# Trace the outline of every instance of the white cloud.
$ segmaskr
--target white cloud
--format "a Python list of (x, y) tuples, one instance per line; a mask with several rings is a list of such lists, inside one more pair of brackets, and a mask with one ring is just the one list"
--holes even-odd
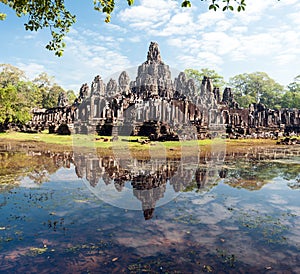
[(236, 37), (229, 36), (229, 35), (223, 32), (210, 32), (202, 35), (203, 43), (203, 49), (207, 51), (214, 52), (215, 52), (219, 55), (229, 54), (228, 53), (236, 48), (240, 45), (240, 43)]
[(276, 8), (280, 9), (285, 7), (286, 6), (294, 6), (292, 7), (298, 6), (299, 7), (299, 2), (298, 4), (297, 6), (297, 4), (298, 0), (283, 0), (285, 1), (281, 1), (275, 4), (277, 5), (274, 5), (274, 8)]
[(69, 72), (56, 78), (61, 82), (73, 83), (66, 88), (72, 88), (73, 90), (76, 85), (78, 90), (82, 84), (86, 82), (90, 84), (94, 77), (99, 74), (103, 78), (104, 78), (116, 72), (131, 66), (129, 59), (121, 52), (120, 39), (109, 36), (102, 36), (90, 30), (86, 30), (83, 32), (77, 32), (77, 34), (69, 36), (67, 39), (68, 49), (64, 55), (64, 57), (71, 66), (69, 70), (67, 68), (63, 69)]
[[(219, 22), (225, 19), (227, 19), (226, 16), (227, 15), (223, 12), (218, 10), (219, 11), (214, 12), (212, 11), (208, 11), (204, 13), (201, 12), (198, 16), (196, 20), (197, 23), (201, 29), (205, 29), (213, 27)], [(200, 10), (200, 7), (199, 8)]]
[(281, 66), (287, 65), (293, 62), (297, 57), (297, 56), (293, 54), (290, 54), (286, 53), (288, 54), (283, 54), (277, 55), (274, 59), (275, 63)]
[(300, 18), (299, 14), (300, 8), (300, 4), (299, 7), (297, 10), (297, 12), (294, 12), (288, 15), (287, 16), (287, 17), (290, 21), (291, 23), (291, 27), (289, 28), (295, 27), (293, 28), (298, 27), (300, 26)]
[(25, 72), (27, 77), (32, 80), (41, 73), (44, 72), (46, 72), (46, 67), (43, 65), (38, 63), (32, 62), (26, 63), (20, 62), (16, 64), (16, 66)]
[[(49, 58), (45, 53), (42, 58), (34, 57), (26, 59), (19, 58), (22, 68), (31, 75), (44, 71), (55, 76), (57, 82), (67, 88), (78, 90), (82, 83), (90, 83), (94, 76), (99, 74), (104, 78), (133, 64), (139, 64), (143, 62), (146, 54), (147, 44), (151, 41), (158, 41), (161, 47), (163, 60), (168, 64), (179, 69), (209, 67), (231, 76), (236, 72), (241, 73), (249, 71), (264, 71), (277, 77), (286, 83), (298, 74), (296, 70), (300, 61), (300, 5), (299, 0), (283, 0), (279, 2), (275, 0), (248, 0), (245, 12), (236, 12), (208, 11), (205, 1), (192, 1), (193, 7), (184, 9), (180, 7), (181, 2), (176, 0), (142, 0), (137, 2), (131, 7), (125, 6), (117, 10), (111, 23), (99, 26), (89, 22), (84, 25), (76, 25), (71, 30), (66, 39), (67, 47), (63, 58)], [(43, 49), (45, 44), (39, 31), (35, 40), (35, 48)], [(31, 41), (31, 37), (27, 40), (20, 36), (18, 43), (22, 44), (23, 50), (27, 54), (34, 51), (23, 46)], [(3, 61), (9, 62), (3, 53)]]
[(36, 38), (36, 33), (30, 33), (32, 34), (25, 35), (23, 38), (26, 40), (31, 40)]
[(141, 37), (139, 36), (135, 36), (131, 37), (128, 37), (129, 42), (136, 43), (142, 42), (141, 41)]
[[(264, 70), (268, 73), (267, 69), (273, 70), (278, 67), (278, 71), (273, 73), (278, 75), (279, 71), (288, 71), (284, 66), (296, 64), (300, 53), (300, 21), (299, 16), (300, 4), (297, 8), (297, 1), (289, 0), (279, 2), (272, 0), (255, 0), (247, 1), (246, 12), (236, 12), (208, 11), (205, 2), (193, 2), (192, 9), (181, 9), (178, 1), (166, 0), (155, 0), (151, 1), (143, 0), (136, 4), (116, 14), (123, 28), (126, 24), (127, 36), (123, 38), (125, 43), (139, 43), (151, 38), (151, 40), (161, 40), (170, 49), (166, 53), (162, 52), (163, 60), (166, 54), (170, 60), (165, 62), (180, 69), (190, 67), (197, 68), (208, 67), (225, 72), (236, 66), (242, 67), (243, 61), (245, 69), (241, 72), (252, 70)], [(119, 51), (115, 51), (115, 55), (111, 53), (106, 53), (107, 58), (118, 58), (123, 64), (130, 61)], [(95, 50), (89, 49), (87, 55), (92, 55), (96, 52), (100, 52), (104, 49)], [(100, 60), (94, 57), (93, 64), (101, 64)], [(289, 14), (284, 14), (284, 9), (291, 9)], [(102, 39), (107, 46), (109, 43), (108, 39)]]
[(215, 30), (218, 32), (220, 32), (231, 31), (232, 25), (233, 25), (232, 20), (221, 20), (217, 22), (215, 26)]
[(230, 29), (230, 32), (234, 34), (246, 34), (247, 30), (248, 32), (248, 27), (246, 26), (234, 26), (234, 25), (233, 23)]
[(191, 14), (188, 12), (183, 12), (181, 13), (175, 14), (171, 19), (169, 23), (172, 25), (180, 25), (178, 26), (183, 25), (190, 24), (192, 20), (191, 18)]
[[(110, 22), (106, 27), (110, 30), (114, 31), (115, 32), (127, 33), (128, 32), (126, 28), (124, 27), (122, 27), (116, 24), (114, 24)], [(99, 27), (97, 26), (96, 26), (97, 28)]]
[(234, 18), (235, 18), (242, 24), (247, 25), (251, 23), (253, 23), (261, 19), (262, 16), (266, 16), (270, 14), (265, 12), (267, 11), (265, 10), (272, 9), (277, 3), (273, 0), (252, 0), (246, 2), (247, 4), (245, 11), (238, 13), (233, 13)]
[(141, 30), (147, 30), (154, 29), (160, 26), (165, 23), (170, 19), (172, 12), (179, 8), (177, 1), (169, 0), (161, 1), (163, 0), (141, 0), (140, 5), (136, 4), (134, 6), (127, 8), (119, 13), (118, 17), (122, 21), (127, 23), (130, 27)]

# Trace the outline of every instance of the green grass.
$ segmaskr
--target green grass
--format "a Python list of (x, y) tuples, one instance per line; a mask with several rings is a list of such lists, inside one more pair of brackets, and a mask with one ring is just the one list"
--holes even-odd
[[(142, 140), (146, 137), (138, 137), (132, 136), (128, 137), (124, 136), (120, 136), (118, 141), (114, 142), (110, 142), (111, 136), (85, 135), (73, 135), (69, 136), (63, 135), (49, 134), (44, 132), (40, 133), (29, 133), (11, 132), (6, 133), (0, 133), (0, 140), (11, 139), (9, 140), (30, 141), (38, 141), (53, 144), (87, 146), (106, 147), (106, 148), (119, 145), (121, 144), (128, 143), (130, 147), (146, 147), (149, 145), (142, 145), (136, 140)], [(163, 144), (167, 148), (174, 147), (189, 146), (193, 146), (198, 144), (201, 145), (211, 144), (213, 140), (201, 140), (197, 141), (190, 141), (180, 142), (176, 141), (158, 142), (150, 142), (153, 144)]]
[(192, 150), (201, 147), (230, 146), (253, 146), (271, 144), (275, 144), (275, 140), (263, 139), (242, 139), (236, 140), (212, 139), (185, 141), (174, 141), (158, 142), (154, 141), (148, 144), (142, 144), (136, 141), (145, 139), (145, 137), (140, 137), (132, 136), (128, 137), (124, 136), (120, 136), (118, 141), (114, 142), (109, 141), (112, 137), (93, 135), (74, 135), (68, 136), (52, 134), (49, 134), (45, 132), (39, 133), (30, 133), (11, 132), (7, 133), (0, 133), (0, 141), (10, 140), (42, 142), (48, 144), (53, 144), (67, 146), (85, 147), (94, 148), (109, 149), (120, 150), (124, 149), (137, 150), (150, 150), (152, 151), (164, 149), (169, 150), (174, 150), (178, 151), (182, 149)]
[(0, 133), (0, 140), (5, 140), (5, 139), (9, 140), (28, 141), (38, 141), (53, 144), (68, 145), (72, 145), (72, 137), (70, 136), (61, 136), (52, 134), (40, 133), (32, 133), (34, 134), (28, 133), (13, 132), (10, 132), (6, 133)]

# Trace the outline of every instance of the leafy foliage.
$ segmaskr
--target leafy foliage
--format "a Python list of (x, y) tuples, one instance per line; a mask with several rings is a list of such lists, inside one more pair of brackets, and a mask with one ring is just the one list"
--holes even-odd
[(61, 87), (56, 84), (54, 84), (46, 94), (44, 98), (43, 99), (43, 107), (46, 108), (52, 108), (57, 106), (59, 94), (64, 91)]
[(67, 93), (68, 102), (69, 101), (71, 103), (73, 103), (77, 97), (74, 92), (73, 90), (67, 90), (66, 94)]
[(0, 85), (3, 87), (5, 87), (9, 85), (9, 84), (14, 85), (23, 80), (26, 80), (26, 77), (24, 72), (16, 67), (13, 66), (9, 64), (0, 64)]
[(1, 64), (0, 67), (2, 69), (0, 73), (0, 124), (5, 124), (13, 122), (23, 122), (30, 119), (29, 111), (30, 103), (27, 96), (29, 91), (26, 77), (24, 72), (17, 68), (7, 64)]
[(233, 89), (235, 96), (236, 101), (243, 107), (248, 107), (250, 103), (260, 102), (264, 104), (270, 108), (277, 108), (281, 107), (281, 99), (284, 92), (284, 87), (268, 76), (268, 74), (264, 72), (256, 72), (252, 73), (248, 73), (240, 74), (230, 78), (229, 84)]
[(46, 46), (47, 49), (54, 51), (57, 56), (62, 56), (65, 45), (63, 39), (66, 34), (69, 30), (71, 26), (75, 23), (75, 16), (70, 13), (65, 7), (64, 0), (47, 0), (25, 1), (0, 0), (3, 3), (7, 5), (15, 11), (17, 16), (20, 17), (24, 15), (28, 16), (28, 21), (25, 25), (25, 29), (31, 31), (36, 31), (43, 28), (49, 28), (51, 32), (52, 39)]
[(288, 85), (288, 89), (285, 93), (282, 98), (282, 106), (286, 108), (299, 108), (300, 106), (300, 75), (299, 75), (295, 77), (293, 82)]
[[(63, 41), (65, 35), (69, 32), (70, 28), (76, 21), (76, 16), (70, 13), (65, 6), (65, 0), (24, 0), (20, 1), (6, 0), (0, 0), (0, 2), (8, 6), (13, 9), (18, 17), (24, 16), (28, 16), (28, 21), (25, 25), (25, 29), (31, 31), (36, 31), (45, 28), (49, 28), (53, 39), (45, 46), (49, 50), (54, 51), (57, 56), (62, 56), (65, 45)], [(246, 0), (201, 0), (204, 1), (209, 2), (209, 10), (216, 10), (221, 9), (224, 11), (232, 11), (236, 10), (239, 12), (245, 10), (246, 4)], [(105, 22), (109, 23), (111, 19), (111, 15), (115, 8), (115, 0), (93, 0), (95, 10), (105, 14), (106, 15)], [(192, 1), (184, 0), (180, 6), (185, 8), (192, 6)], [(6, 15), (0, 12), (0, 20), (5, 20)], [(127, 4), (130, 6), (134, 4), (134, 0), (127, 0)]]
[(219, 75), (215, 70), (212, 70), (207, 68), (203, 68), (199, 71), (200, 70), (190, 69), (185, 69), (185, 71), (184, 71), (187, 77), (188, 78), (193, 79), (198, 87), (200, 87), (204, 76), (208, 77), (213, 80), (212, 81), (214, 86), (219, 88), (223, 88), (225, 86), (225, 82), (223, 76)]
[(2, 13), (0, 13), (0, 20), (2, 20), (2, 21), (6, 19), (6, 14)]
[[(32, 118), (30, 112), (33, 108), (49, 108), (57, 106), (58, 98), (59, 93), (64, 91), (60, 86), (53, 82), (53, 79), (45, 73), (42, 73), (32, 81), (29, 81), (23, 71), (9, 64), (0, 64), (0, 87), (0, 125), (5, 127), (10, 123), (23, 124)], [(73, 91), (68, 91), (68, 97), (72, 103), (76, 97)]]
[(28, 105), (27, 107), (28, 102), (20, 92), (18, 92), (17, 87), (10, 85), (9, 85), (5, 87), (0, 87), (0, 124), (17, 123), (23, 123), (30, 119), (29, 109)]

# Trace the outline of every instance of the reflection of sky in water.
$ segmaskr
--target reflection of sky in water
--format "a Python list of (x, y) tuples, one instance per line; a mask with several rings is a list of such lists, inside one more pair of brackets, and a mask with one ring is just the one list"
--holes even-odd
[[(129, 181), (119, 193), (113, 183), (106, 186), (102, 180), (96, 187), (96, 192), (105, 195), (117, 195), (117, 204), (125, 208), (111, 206), (113, 200), (109, 196), (110, 203), (105, 202), (106, 197), (99, 199), (86, 187), (86, 180), (77, 178), (73, 164), (70, 169), (62, 168), (48, 177), (50, 181), (37, 185), (28, 176), (20, 180), (20, 186), (0, 193), (0, 253), (2, 260), (0, 264), (0, 272), (13, 273), (35, 272), (72, 273), (97, 273), (126, 272), (130, 273), (151, 272), (171, 272), (196, 273), (213, 271), (217, 273), (221, 271), (236, 273), (247, 270), (251, 273), (261, 273), (266, 271), (296, 273), (300, 273), (300, 214), (299, 189), (288, 187), (291, 182), (296, 184), (299, 171), (292, 158), (289, 163), (277, 161), (242, 163), (226, 162), (226, 166), (229, 170), (227, 177), (201, 189), (192, 181), (193, 186), (184, 192), (175, 192), (173, 187), (168, 184), (166, 190), (176, 194), (174, 198), (165, 203), (169, 197), (164, 197), (158, 200), (152, 219), (145, 221), (142, 211), (125, 210), (128, 200), (136, 207), (141, 209), (141, 202), (134, 195)], [(260, 186), (252, 185), (256, 179), (262, 182)], [(271, 176), (266, 181), (266, 174)]]

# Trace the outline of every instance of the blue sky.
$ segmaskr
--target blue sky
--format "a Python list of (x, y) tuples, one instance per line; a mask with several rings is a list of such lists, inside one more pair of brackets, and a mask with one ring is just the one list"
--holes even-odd
[(181, 1), (167, 0), (145, 0), (135, 1), (134, 7), (128, 7), (125, 0), (115, 1), (120, 4), (112, 15), (112, 21), (108, 24), (104, 23), (104, 15), (93, 10), (93, 1), (67, 0), (66, 5), (71, 11), (77, 15), (77, 21), (65, 39), (67, 46), (63, 57), (59, 58), (44, 48), (50, 38), (50, 31), (46, 29), (35, 32), (25, 31), (23, 24), (27, 18), (18, 18), (1, 3), (0, 11), (7, 13), (7, 19), (0, 22), (1, 39), (0, 48), (0, 63), (9, 63), (24, 70), (31, 80), (41, 72), (45, 72), (54, 77), (56, 82), (66, 89), (72, 89), (77, 93), (82, 83), (90, 84), (95, 76), (99, 74), (104, 79), (119, 71), (137, 66), (146, 60), (148, 47), (151, 41), (159, 42), (163, 61), (172, 68), (179, 70), (190, 68), (198, 69), (205, 68), (214, 69), (227, 80), (234, 75), (247, 72), (264, 71), (281, 84), (286, 85), (293, 81), (294, 77), (300, 74), (300, 0), (246, 0), (247, 7), (245, 12), (237, 13), (208, 11), (206, 3), (198, 0), (192, 0), (192, 8), (183, 9), (179, 6)]

